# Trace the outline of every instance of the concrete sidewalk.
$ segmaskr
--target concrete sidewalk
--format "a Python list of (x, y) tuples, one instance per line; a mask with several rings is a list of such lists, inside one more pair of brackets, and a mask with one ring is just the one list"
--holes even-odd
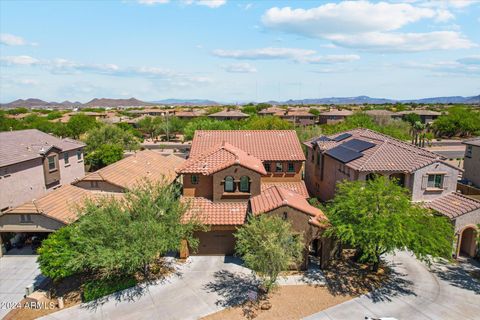
[(399, 278), (383, 288), (312, 315), (304, 319), (306, 320), (355, 320), (362, 319), (366, 316), (379, 317), (392, 317), (411, 320), (416, 319), (440, 319), (444, 320), (451, 319), (480, 319), (480, 282), (473, 280), (468, 273), (473, 270), (480, 270), (477, 266), (467, 263), (457, 265), (435, 264), (430, 270), (423, 264), (407, 253), (401, 252), (389, 259), (394, 266), (394, 270), (399, 274)]

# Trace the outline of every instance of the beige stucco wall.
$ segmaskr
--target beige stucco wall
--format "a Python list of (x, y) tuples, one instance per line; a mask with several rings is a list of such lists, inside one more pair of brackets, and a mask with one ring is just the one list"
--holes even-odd
[(200, 174), (197, 175), (199, 180), (198, 184), (194, 185), (191, 184), (191, 174), (184, 174), (182, 178), (183, 182), (183, 195), (186, 197), (204, 197), (208, 199), (212, 199), (213, 195), (213, 176), (207, 176)]
[(480, 209), (477, 209), (477, 210), (470, 212), (459, 217), (455, 219), (454, 223), (455, 225), (455, 233), (458, 233), (468, 226), (475, 226), (480, 225)]
[(32, 214), (31, 217), (32, 223), (20, 223), (20, 215), (14, 214), (5, 214), (0, 217), (0, 232), (49, 232), (54, 231), (64, 226), (65, 225), (55, 220), (49, 218), (45, 216), (37, 214)]
[(463, 178), (468, 180), (472, 182), (476, 187), (480, 188), (480, 147), (476, 146), (472, 146), (472, 154), (471, 158), (465, 157), (464, 160), (464, 170)]
[(47, 191), (44, 180), (44, 173), (42, 163), (42, 159), (38, 158), (33, 160), (23, 162), (0, 168), (0, 209), (8, 207), (15, 207), (35, 198), (38, 198), (46, 193)]
[(77, 150), (68, 150), (69, 158), (69, 164), (66, 165), (64, 159), (64, 153), (60, 153), (59, 157), (59, 161), (61, 177), (60, 182), (63, 186), (65, 184), (69, 184), (77, 180), (83, 178), (85, 175), (85, 171), (83, 153), (82, 149), (82, 159), (77, 161), (77, 153), (76, 155)]
[[(459, 170), (445, 164), (441, 162), (437, 162), (417, 170), (414, 174), (412, 188), (412, 201), (430, 201), (441, 196), (449, 193), (456, 190), (457, 182), (458, 178)], [(427, 174), (432, 174), (434, 173), (445, 173), (444, 180), (443, 189), (437, 190), (430, 190), (427, 188), (425, 188), (425, 184), (424, 180)]]

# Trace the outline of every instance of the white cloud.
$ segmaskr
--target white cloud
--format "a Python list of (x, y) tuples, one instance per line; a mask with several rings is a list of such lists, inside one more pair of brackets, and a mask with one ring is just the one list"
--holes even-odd
[(469, 75), (480, 76), (480, 57), (476, 57), (478, 62), (470, 63), (470, 59), (465, 62), (466, 59), (475, 58), (475, 57), (454, 60), (427, 62), (421, 62), (411, 61), (400, 64), (400, 68), (409, 68), (417, 70), (422, 69), (430, 71), (436, 76), (455, 75), (462, 75), (466, 76)]
[(302, 61), (305, 62), (316, 64), (335, 63), (343, 63), (355, 61), (360, 59), (360, 56), (353, 54), (350, 54), (346, 55), (327, 55), (323, 56), (307, 57)]
[(207, 77), (193, 75), (168, 69), (144, 66), (138, 67), (122, 67), (115, 64), (91, 64), (79, 63), (69, 60), (60, 58), (51, 60), (41, 60), (28, 56), (7, 56), (5, 57), (0, 57), (1, 62), (9, 66), (17, 65), (20, 66), (39, 66), (47, 69), (53, 74), (76, 74), (83, 73), (105, 75), (121, 77), (132, 77), (147, 78), (165, 81), (171, 85), (184, 87), (189, 85), (198, 84), (207, 84), (214, 81)]
[(227, 71), (225, 72), (236, 73), (256, 73), (257, 71), (257, 69), (253, 66), (248, 63), (233, 63), (235, 64), (223, 65), (221, 66), (223, 70)]
[(291, 48), (268, 47), (264, 48), (245, 50), (226, 50), (218, 49), (213, 51), (213, 54), (218, 57), (242, 60), (291, 60), (296, 62), (317, 64), (324, 63), (338, 63), (351, 62), (360, 59), (360, 56), (354, 54), (338, 55), (317, 55), (317, 52), (314, 50)]
[(303, 34), (307, 36), (322, 37), (326, 34), (346, 33), (351, 34), (356, 34), (366, 32), (370, 32), (389, 31), (396, 30), (410, 23), (426, 18), (435, 18), (437, 14), (435, 10), (428, 8), (421, 8), (402, 3), (371, 3), (367, 1), (344, 1), (339, 3), (328, 3), (315, 8), (307, 9), (293, 9), (289, 7), (280, 8), (276, 7), (269, 9), (262, 17), (262, 22), (268, 27), (279, 30), (296, 33)]
[(0, 35), (0, 43), (5, 45), (12, 46), (21, 46), (30, 45), (34, 46), (38, 44), (34, 43), (30, 43), (21, 37), (10, 34), (3, 33), (1, 34)]
[(338, 46), (368, 50), (385, 51), (401, 51), (408, 52), (430, 50), (461, 49), (475, 47), (474, 43), (464, 36), (457, 32), (446, 32), (436, 31), (424, 33), (405, 33), (398, 30), (412, 23), (425, 19), (431, 19), (437, 22), (446, 22), (455, 18), (446, 6), (438, 8), (415, 6), (408, 3), (392, 3), (384, 2), (372, 3), (368, 1), (343, 1), (338, 3), (328, 3), (315, 8), (307, 9), (293, 9), (289, 7), (280, 8), (274, 7), (266, 11), (262, 17), (262, 22), (267, 28), (314, 38), (326, 39)]
[[(212, 8), (217, 8), (225, 4), (226, 4), (226, 0), (182, 0), (181, 2), (186, 5), (195, 5), (206, 6)], [(149, 5), (166, 4), (170, 2), (170, 0), (137, 0), (138, 4)]]
[(338, 46), (362, 49), (372, 51), (395, 52), (393, 51), (408, 52), (414, 52), (432, 50), (466, 49), (478, 46), (468, 39), (462, 36), (459, 32), (449, 31), (437, 31), (425, 33), (393, 33), (373, 32), (356, 35), (331, 35), (326, 37)]
[(169, 3), (169, 0), (138, 0), (138, 3), (141, 4), (149, 5), (164, 4)]
[(304, 57), (313, 55), (317, 52), (313, 50), (300, 49), (294, 48), (284, 48), (268, 47), (266, 48), (255, 49), (247, 50), (226, 50), (218, 49), (213, 51), (213, 54), (218, 57), (226, 58), (243, 59), (253, 60), (262, 59), (289, 59), (298, 60)]
[(480, 3), (480, 1), (478, 0), (428, 0), (426, 1), (419, 1), (419, 6), (428, 7), (439, 8), (437, 7), (443, 8), (447, 8), (449, 7), (455, 9), (462, 9), (472, 5)]
[(30, 56), (25, 55), (22, 55), (18, 56), (10, 56), (0, 57), (0, 61), (1, 61), (8, 65), (31, 65), (38, 64), (40, 61), (37, 59)]

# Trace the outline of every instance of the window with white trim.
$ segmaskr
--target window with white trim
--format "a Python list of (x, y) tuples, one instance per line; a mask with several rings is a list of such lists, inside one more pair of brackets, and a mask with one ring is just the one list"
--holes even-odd
[(69, 164), (69, 154), (68, 152), (64, 152), (63, 154), (64, 162), (65, 165)]
[(55, 156), (50, 156), (46, 159), (48, 160), (48, 165), (49, 171), (53, 171), (57, 169), (56, 165)]
[(444, 175), (442, 174), (430, 174), (428, 175), (427, 188), (438, 189), (443, 189), (444, 179)]

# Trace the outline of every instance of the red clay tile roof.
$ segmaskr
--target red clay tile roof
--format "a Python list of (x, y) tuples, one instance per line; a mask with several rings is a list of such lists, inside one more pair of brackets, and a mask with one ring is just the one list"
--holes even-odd
[(119, 199), (123, 198), (123, 194), (119, 193), (94, 192), (70, 185), (64, 185), (59, 188), (38, 199), (27, 202), (24, 204), (6, 211), (4, 214), (41, 214), (66, 224), (74, 222), (78, 218), (77, 213), (78, 206), (81, 206), (85, 200), (89, 199), (93, 200), (107, 197), (114, 197), (115, 199)]
[(456, 192), (453, 192), (435, 199), (432, 201), (424, 203), (424, 207), (425, 206), (438, 212), (450, 218), (450, 219), (454, 219), (464, 214), (480, 209), (480, 201), (465, 196)]
[(176, 179), (177, 175), (175, 171), (185, 160), (174, 155), (164, 156), (157, 152), (153, 151), (147, 149), (136, 153), (110, 165), (85, 176), (81, 181), (105, 181), (123, 188), (132, 188), (144, 178), (159, 182), (165, 180), (166, 183), (171, 183)]
[(272, 187), (273, 186), (278, 186), (292, 191), (297, 193), (301, 195), (305, 198), (309, 198), (310, 196), (309, 195), (304, 181), (302, 180), (303, 181), (272, 182), (262, 182), (261, 185), (261, 192), (263, 192), (267, 189)]
[(214, 146), (221, 144), (222, 142), (226, 142), (238, 148), (263, 161), (304, 161), (305, 157), (298, 138), (294, 130), (197, 130), (195, 133), (190, 153), (190, 157), (195, 157), (203, 153)]
[(288, 189), (276, 186), (274, 186), (262, 192), (261, 194), (251, 198), (250, 201), (252, 213), (255, 215), (268, 212), (283, 206), (288, 206), (295, 209), (322, 220), (328, 220), (321, 210), (310, 205), (304, 197)]
[[(363, 156), (347, 163), (346, 166), (359, 171), (377, 171), (403, 171), (412, 172), (418, 169), (435, 162), (445, 160), (442, 156), (405, 142), (401, 141), (380, 133), (367, 129), (356, 129), (328, 136), (327, 137), (331, 139), (345, 133), (351, 134), (352, 136), (338, 142), (334, 141), (318, 141), (317, 146), (323, 151), (331, 149), (353, 139), (358, 139), (376, 144), (372, 148), (362, 151)], [(315, 139), (305, 142), (306, 145), (312, 147), (312, 143)]]
[(242, 202), (212, 202), (212, 201), (202, 197), (182, 197), (181, 200), (188, 205), (189, 208), (183, 217), (183, 221), (187, 221), (191, 219), (196, 219), (200, 222), (207, 225), (243, 225), (246, 219), (248, 203), (246, 201)]
[(353, 115), (353, 112), (349, 110), (345, 109), (341, 110), (336, 109), (332, 109), (328, 111), (321, 112), (320, 115), (325, 116), (348, 116)]
[(208, 115), (208, 117), (225, 117), (240, 118), (244, 118), (249, 117), (249, 115), (235, 110), (229, 111), (223, 110), (225, 111), (222, 111)]
[(244, 151), (228, 143), (224, 142), (221, 144), (211, 148), (203, 154), (193, 157), (191, 157), (186, 161), (177, 169), (177, 173), (200, 173), (204, 175), (209, 175), (234, 165), (239, 165), (264, 175), (268, 174), (267, 173), (261, 161), (257, 158), (250, 155)]

